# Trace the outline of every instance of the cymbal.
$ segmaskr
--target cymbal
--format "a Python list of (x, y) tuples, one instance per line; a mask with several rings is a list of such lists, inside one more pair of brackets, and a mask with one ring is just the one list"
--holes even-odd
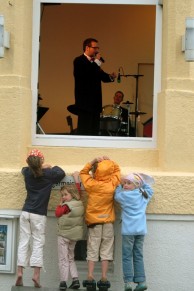
[(147, 114), (146, 112), (137, 111), (135, 112), (129, 112), (130, 115), (136, 115), (136, 116), (140, 115)]
[(74, 104), (67, 106), (67, 110), (71, 113), (75, 115), (78, 115), (78, 109), (75, 104)]
[(125, 101), (127, 102), (123, 102), (122, 104), (128, 105), (131, 104), (135, 104), (133, 102)]
[(127, 109), (130, 107), (130, 104), (135, 104), (132, 102), (126, 101), (128, 102), (124, 102), (122, 103), (122, 107), (123, 107)]

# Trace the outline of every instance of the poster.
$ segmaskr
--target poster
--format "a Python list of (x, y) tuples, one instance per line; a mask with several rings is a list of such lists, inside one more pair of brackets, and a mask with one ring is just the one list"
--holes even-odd
[(16, 231), (17, 221), (18, 221), (17, 217), (16, 217), (9, 215), (2, 215), (0, 212), (0, 273), (14, 273), (15, 271), (16, 248), (16, 236), (17, 238)]
[(0, 225), (0, 265), (6, 265), (6, 257), (7, 241), (7, 230), (8, 226), (6, 225)]

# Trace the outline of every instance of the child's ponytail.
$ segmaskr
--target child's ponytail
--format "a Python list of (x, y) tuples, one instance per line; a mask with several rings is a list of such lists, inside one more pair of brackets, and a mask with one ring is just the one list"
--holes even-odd
[(44, 161), (44, 157), (41, 151), (37, 149), (32, 149), (29, 153), (26, 160), (27, 163), (35, 178), (43, 175), (42, 166), (42, 165)]
[(36, 156), (29, 156), (26, 161), (35, 178), (38, 177), (39, 177), (43, 175), (42, 166), (42, 159), (40, 157)]

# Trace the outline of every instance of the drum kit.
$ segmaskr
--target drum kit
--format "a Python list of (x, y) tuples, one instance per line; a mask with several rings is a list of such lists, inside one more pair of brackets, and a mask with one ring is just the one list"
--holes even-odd
[[(131, 126), (130, 115), (135, 115), (135, 119), (138, 116), (147, 113), (139, 111), (131, 112), (130, 111), (130, 105), (134, 103), (128, 101), (123, 103), (122, 102), (122, 107), (120, 105), (112, 104), (114, 105), (107, 105), (102, 108), (102, 112), (100, 120), (100, 135), (107, 135), (107, 134), (111, 136), (130, 136), (131, 134)], [(128, 110), (127, 118), (127, 122), (124, 122), (122, 116), (122, 108), (123, 107)]]
[(121, 118), (122, 110), (119, 105), (107, 105), (102, 108), (102, 114), (100, 120), (100, 134), (102, 135), (107, 134), (112, 136), (114, 135), (118, 135), (121, 123)]

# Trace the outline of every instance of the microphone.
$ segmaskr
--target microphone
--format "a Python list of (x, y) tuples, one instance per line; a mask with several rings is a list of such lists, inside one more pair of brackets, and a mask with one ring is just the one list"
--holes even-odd
[(100, 56), (100, 61), (103, 63), (106, 61), (101, 57)]
[(121, 81), (120, 68), (119, 69), (117, 80), (117, 83), (120, 83)]

